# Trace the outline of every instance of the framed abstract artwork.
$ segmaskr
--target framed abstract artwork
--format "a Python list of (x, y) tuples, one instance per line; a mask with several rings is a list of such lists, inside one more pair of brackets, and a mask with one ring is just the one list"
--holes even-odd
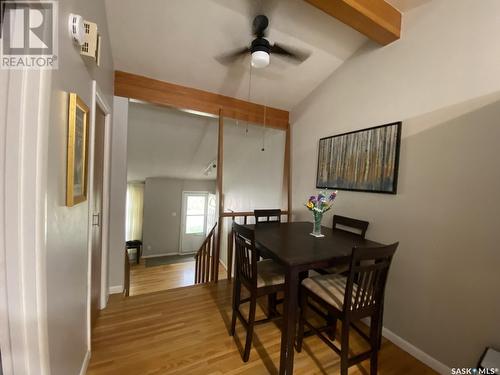
[(88, 159), (88, 137), (89, 109), (77, 94), (70, 92), (69, 97), (68, 132), (67, 155), (67, 177), (66, 200), (66, 205), (70, 207), (87, 200), (87, 181)]
[(319, 139), (319, 145), (316, 187), (344, 190), (396, 194), (397, 190), (400, 145), (401, 141), (401, 121)]

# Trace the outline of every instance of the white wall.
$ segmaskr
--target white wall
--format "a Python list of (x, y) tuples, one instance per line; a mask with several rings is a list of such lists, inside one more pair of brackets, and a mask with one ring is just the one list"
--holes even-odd
[(400, 241), (387, 288), (385, 326), (394, 333), (446, 365), (438, 368), (474, 366), (486, 345), (499, 346), (500, 314), (499, 274), (500, 254), (493, 237), (499, 225), (500, 200), (497, 195), (500, 188), (500, 169), (498, 165), (497, 141), (500, 137), (500, 103), (485, 106), (499, 99), (499, 95), (489, 95), (500, 90), (500, 50), (498, 46), (500, 1), (485, 0), (480, 3), (469, 0), (437, 0), (405, 13), (402, 40), (381, 48), (368, 43), (297, 107), (292, 112), (292, 164), (294, 216), (296, 220), (310, 220), (310, 215), (302, 206), (306, 198), (315, 191), (318, 138), (395, 121), (404, 120), (398, 196), (340, 191), (333, 211), (324, 221), (331, 226), (331, 214), (336, 213), (366, 219), (371, 222), (367, 237), (386, 243)]
[(143, 234), (143, 242), (144, 246), (143, 253), (144, 256), (155, 256), (173, 254), (177, 254), (180, 249), (180, 244), (182, 193), (184, 191), (202, 191), (215, 193), (215, 180), (197, 180), (166, 178), (147, 178), (145, 182), (144, 201)]
[[(46, 208), (46, 249), (48, 336), (51, 374), (56, 375), (78, 374), (87, 351), (87, 258), (88, 200), (71, 208), (65, 206), (68, 104), (68, 92), (76, 92), (87, 105), (91, 106), (92, 80), (96, 80), (108, 103), (112, 103), (113, 81), (113, 65), (110, 48), (104, 4), (98, 0), (86, 1), (67, 0), (59, 2), (59, 69), (52, 72), (52, 86), (50, 94), (50, 117), (48, 135), (48, 158)], [(69, 13), (76, 13), (97, 23), (102, 40), (100, 67), (84, 61), (68, 36), (67, 23)]]
[[(243, 122), (236, 123), (233, 119), (224, 119), (224, 152), (223, 177), (224, 209), (236, 211), (251, 211), (255, 209), (276, 208), (282, 208), (282, 193), (284, 164), (285, 132), (281, 130), (271, 129), (252, 125), (248, 126), (248, 133)], [(227, 255), (227, 236), (223, 235), (221, 243), (221, 259), (226, 265)], [(223, 228), (225, 234), (231, 224), (230, 219), (226, 219)], [(263, 137), (265, 133), (265, 151), (261, 151), (263, 144)]]

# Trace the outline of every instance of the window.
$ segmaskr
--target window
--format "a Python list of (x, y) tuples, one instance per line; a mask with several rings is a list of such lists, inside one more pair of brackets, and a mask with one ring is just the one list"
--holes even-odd
[(186, 204), (186, 217), (185, 234), (204, 234), (205, 219), (206, 205), (206, 195), (187, 195)]

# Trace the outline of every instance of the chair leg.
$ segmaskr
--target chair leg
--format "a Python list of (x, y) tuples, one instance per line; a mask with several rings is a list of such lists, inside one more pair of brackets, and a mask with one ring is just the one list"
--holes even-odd
[(244, 347), (243, 361), (246, 362), (249, 360), (249, 357), (252, 343), (254, 326), (256, 309), (256, 297), (252, 294), (250, 301), (249, 311), (248, 324), (248, 328), (246, 338), (245, 349)]
[(239, 308), (240, 302), (241, 289), (241, 285), (237, 276), (234, 280), (233, 289), (233, 295), (232, 312), (232, 316), (230, 332), (230, 336), (234, 336), (236, 323), (237, 315), (236, 313)]
[(370, 363), (370, 375), (377, 375), (378, 365), (378, 352), (380, 345), (380, 334), (381, 330), (379, 326), (381, 321), (380, 317), (381, 313), (380, 311), (379, 313), (372, 316), (370, 330), (370, 344), (371, 348)]
[(382, 343), (382, 339), (383, 321), (383, 317), (384, 305), (382, 304), (380, 308), (380, 310), (377, 325), (378, 323), (378, 330), (379, 328), (378, 335), (378, 348), (376, 349), (380, 350)]
[(306, 310), (308, 301), (307, 300), (307, 294), (301, 290), (300, 293), (300, 304), (299, 321), (297, 334), (296, 349), (299, 354), (302, 350), (303, 340), (304, 333), (305, 319)]
[(348, 361), (349, 355), (349, 323), (346, 319), (342, 321), (341, 344), (341, 375), (348, 375), (348, 369), (349, 365)]
[(334, 339), (335, 341), (337, 323), (337, 319), (331, 315), (332, 314), (328, 312), (326, 322), (327, 320), (327, 327), (328, 325), (327, 334), (329, 339), (333, 341)]
[(272, 318), (277, 315), (277, 293), (273, 293), (268, 295), (268, 318)]

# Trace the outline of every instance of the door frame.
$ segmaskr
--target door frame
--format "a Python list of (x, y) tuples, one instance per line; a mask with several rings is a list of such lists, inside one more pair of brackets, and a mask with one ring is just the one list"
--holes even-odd
[[(94, 152), (95, 130), (97, 107), (105, 114), (105, 130), (104, 149), (103, 172), (102, 211), (101, 214), (102, 247), (101, 252), (101, 283), (100, 302), (99, 306), (101, 310), (106, 307), (109, 294), (108, 288), (109, 228), (109, 209), (110, 187), (111, 125), (111, 109), (106, 100), (96, 81), (92, 80), (92, 94), (90, 124), (89, 135), (89, 159), (88, 163), (89, 177), (88, 186), (93, 186), (94, 172)], [(92, 210), (94, 199), (92, 189), (89, 189), (89, 196), (88, 200), (89, 208), (87, 244), (88, 259), (87, 290), (87, 344), (89, 353), (91, 349), (91, 293), (92, 271)]]
[(192, 253), (186, 253), (182, 252), (183, 240), (184, 225), (186, 216), (184, 212), (185, 207), (184, 198), (184, 194), (206, 194), (205, 217), (205, 221), (204, 228), (205, 226), (204, 236), (206, 237), (208, 206), (208, 197), (211, 192), (207, 191), (201, 191), (183, 190), (181, 194), (181, 213), (180, 232), (180, 236), (178, 253), (179, 255), (194, 254)]
[(47, 316), (46, 267), (46, 233), (45, 229), (46, 215), (47, 163), (51, 72), (42, 70), (2, 70), (0, 76), (7, 86), (0, 94), (0, 104), (3, 114), (0, 118), (0, 206), (0, 235), (3, 239), (0, 243), (0, 304), (3, 308), (0, 312), (0, 342), (2, 349), (2, 363), (4, 374), (48, 375), (50, 371), (49, 364)]

